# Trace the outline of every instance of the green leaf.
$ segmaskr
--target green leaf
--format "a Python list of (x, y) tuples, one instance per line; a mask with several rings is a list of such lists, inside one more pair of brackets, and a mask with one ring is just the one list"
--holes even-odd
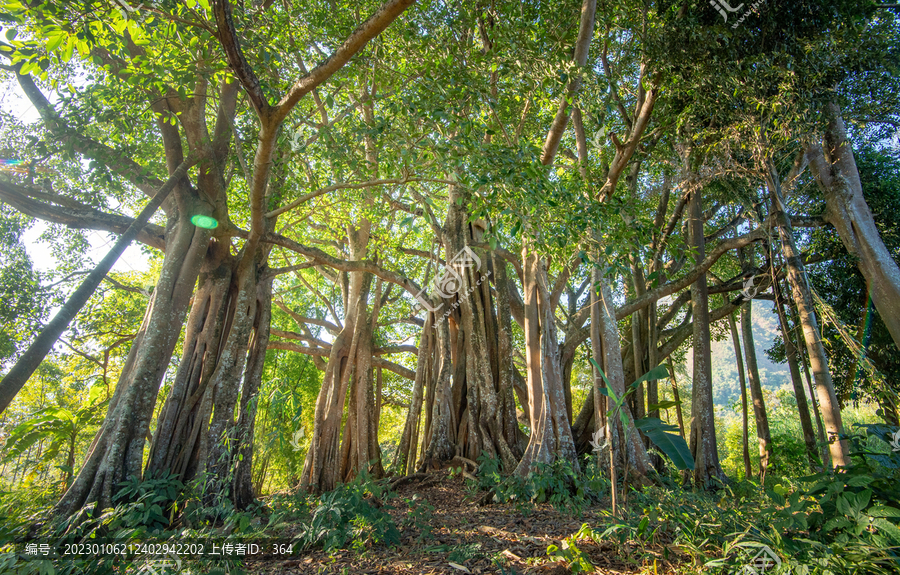
[(866, 486), (874, 480), (872, 477), (863, 475), (857, 475), (850, 478), (847, 482), (847, 486), (859, 487)]
[(883, 505), (876, 505), (868, 510), (868, 514), (873, 517), (896, 517), (900, 518), (900, 509)]
[(650, 404), (648, 407), (648, 411), (653, 411), (667, 409), (683, 404), (681, 401), (665, 400), (661, 402), (654, 404)]
[(875, 518), (873, 521), (873, 525), (875, 525), (881, 533), (885, 535), (900, 545), (900, 528), (883, 518)]
[(643, 418), (635, 421), (635, 425), (644, 432), (647, 436), (673, 463), (680, 470), (694, 470), (695, 462), (690, 452), (689, 446), (679, 434), (669, 433), (663, 430), (675, 431), (679, 428), (664, 423), (656, 418)]
[(606, 387), (599, 389), (600, 393), (608, 397), (612, 398), (615, 403), (619, 405), (619, 399), (614, 392), (608, 379), (604, 372), (593, 358), (589, 358), (589, 361), (598, 372), (601, 376), (606, 384)]
[(838, 511), (843, 515), (851, 515), (851, 508), (849, 503), (847, 499), (844, 495), (839, 495), (835, 501)]
[(48, 36), (48, 40), (46, 48), (48, 52), (52, 52), (59, 48), (59, 47), (66, 38), (67, 34), (61, 32), (60, 33), (51, 35)]
[(643, 382), (663, 379), (667, 378), (669, 374), (667, 364), (660, 364), (636, 380), (632, 385), (639, 384)]

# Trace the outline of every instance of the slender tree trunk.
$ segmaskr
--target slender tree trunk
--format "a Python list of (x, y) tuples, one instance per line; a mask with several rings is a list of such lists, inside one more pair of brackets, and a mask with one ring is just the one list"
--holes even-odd
[[(809, 368), (807, 357), (802, 348), (797, 348), (799, 363), (803, 369), (804, 378), (806, 385), (806, 390), (809, 394), (816, 426), (818, 451), (819, 455), (824, 467), (829, 470), (833, 469), (829, 455), (828, 445), (825, 434), (820, 410), (816, 399), (816, 395)], [(799, 324), (799, 321), (794, 321), (795, 326)]]
[[(644, 358), (645, 354), (644, 344), (646, 340), (644, 327), (647, 317), (643, 311), (636, 311), (631, 317), (632, 355), (636, 380), (648, 371)], [(636, 419), (640, 419), (646, 417), (645, 386), (643, 381), (637, 388), (632, 396), (633, 406), (633, 412)], [(632, 281), (635, 297), (639, 297), (644, 294), (643, 276), (639, 262), (633, 259), (631, 268), (632, 272)]]
[(749, 451), (748, 404), (746, 379), (744, 369), (744, 364), (741, 349), (741, 343), (738, 334), (734, 314), (729, 314), (729, 323), (736, 361), (741, 393), (742, 417), (742, 453), (744, 468), (744, 475), (746, 479), (752, 477), (751, 461)]
[(426, 311), (427, 316), (420, 336), (417, 360), (416, 374), (413, 386), (413, 392), (407, 417), (398, 447), (393, 465), (396, 473), (403, 475), (411, 473), (416, 468), (416, 457), (418, 450), (419, 423), (422, 410), (425, 382), (429, 375), (434, 343), (436, 335), (433, 328), (434, 314)]
[[(626, 391), (625, 378), (618, 328), (612, 294), (602, 274), (598, 271), (597, 276), (598, 282), (594, 289), (599, 289), (597, 308), (598, 306), (599, 333), (602, 344), (602, 366), (606, 373), (609, 384), (616, 396), (623, 397)], [(613, 455), (617, 465), (630, 471), (633, 477), (625, 477), (626, 481), (641, 483), (646, 481), (653, 468), (647, 451), (634, 424), (634, 419), (627, 401), (620, 407), (625, 416), (626, 425), (623, 426), (619, 416), (607, 418), (607, 435), (612, 446)]]
[(826, 201), (826, 218), (836, 229), (847, 251), (856, 257), (859, 270), (866, 279), (869, 293), (896, 346), (900, 349), (900, 268), (884, 244), (871, 212), (865, 200), (861, 182), (851, 145), (848, 138), (839, 106), (833, 102), (826, 104), (824, 112), (828, 121), (823, 146), (814, 145), (810, 147), (810, 165)]
[(802, 379), (799, 368), (796, 349), (784, 309), (783, 295), (780, 282), (776, 282), (773, 288), (776, 297), (775, 306), (778, 315), (785, 347), (785, 352), (789, 368), (792, 383), (795, 393), (804, 441), (807, 449), (807, 453), (811, 467), (816, 468), (822, 466), (818, 460), (816, 442)]
[[(601, 300), (600, 285), (603, 280), (601, 270), (595, 266), (591, 271), (590, 302), (590, 320), (591, 356), (597, 366), (604, 366), (606, 362), (601, 330), (602, 321), (600, 315), (603, 311), (601, 307)], [(591, 391), (591, 397), (588, 398), (592, 403), (594, 413), (592, 419), (594, 423), (593, 430), (601, 429), (605, 437), (609, 438), (607, 427), (607, 396), (602, 394), (601, 390), (606, 388), (606, 384), (597, 368), (592, 364), (593, 385)], [(597, 255), (599, 260), (599, 251)]]
[(836, 398), (825, 350), (822, 343), (811, 291), (801, 257), (794, 240), (792, 229), (780, 191), (780, 183), (776, 175), (770, 173), (768, 180), (784, 258), (794, 301), (797, 308), (807, 348), (811, 368), (816, 385), (816, 392), (822, 412), (825, 430), (828, 435), (829, 449), (833, 466), (838, 467), (850, 465), (847, 442), (838, 438), (843, 432), (840, 408)]
[[(690, 441), (690, 448), (695, 461), (693, 480), (696, 485), (703, 488), (713, 487), (717, 481), (725, 481), (725, 476), (720, 465), (716, 441), (715, 420), (712, 387), (708, 294), (706, 274), (702, 274), (691, 287), (691, 298), (693, 313), (693, 373), (692, 408), (693, 412)], [(701, 261), (705, 256), (705, 249), (700, 191), (699, 187), (691, 195), (689, 210), (689, 225), (691, 244), (696, 253), (697, 260)]]
[(760, 477), (764, 478), (768, 467), (771, 454), (771, 437), (764, 397), (757, 363), (755, 345), (752, 328), (752, 301), (746, 301), (740, 308), (741, 323), (744, 347), (750, 386), (750, 395), (752, 400), (758, 438), (760, 462)]

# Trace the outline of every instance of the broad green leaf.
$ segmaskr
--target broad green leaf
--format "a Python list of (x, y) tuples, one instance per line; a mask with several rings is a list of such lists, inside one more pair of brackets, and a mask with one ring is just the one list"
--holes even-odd
[(673, 463), (680, 470), (693, 470), (695, 466), (695, 462), (690, 452), (689, 446), (681, 436), (673, 433), (667, 433), (664, 429), (671, 427), (657, 419), (658, 424), (649, 420), (653, 420), (656, 418), (644, 418), (635, 422), (635, 425), (644, 432), (653, 444), (657, 446)]
[(666, 364), (660, 364), (636, 380), (632, 385), (639, 384), (643, 382), (664, 379), (668, 377), (668, 368)]

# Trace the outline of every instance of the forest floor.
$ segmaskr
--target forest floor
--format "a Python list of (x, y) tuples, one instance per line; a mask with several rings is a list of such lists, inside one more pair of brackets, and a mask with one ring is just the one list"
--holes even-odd
[[(276, 559), (247, 562), (244, 567), (251, 575), (313, 574), (332, 575), (459, 575), (467, 573), (474, 575), (567, 575), (571, 572), (564, 562), (551, 560), (546, 552), (551, 544), (563, 548), (563, 539), (575, 534), (585, 522), (595, 528), (610, 522), (610, 517), (600, 512), (607, 507), (597, 505), (573, 516), (546, 503), (523, 506), (508, 504), (479, 505), (479, 496), (467, 489), (463, 478), (444, 470), (396, 488), (394, 498), (384, 504), (402, 533), (399, 545), (374, 545), (362, 551), (343, 549), (327, 553), (318, 547), (288, 560)], [(629, 558), (631, 548), (613, 543), (598, 545), (588, 539), (576, 543), (595, 567), (594, 574), (611, 575), (648, 573), (669, 574), (679, 572), (678, 563), (663, 559), (662, 551), (645, 546), (641, 555), (644, 559), (643, 565)], [(655, 562), (646, 563), (647, 556), (656, 558)]]

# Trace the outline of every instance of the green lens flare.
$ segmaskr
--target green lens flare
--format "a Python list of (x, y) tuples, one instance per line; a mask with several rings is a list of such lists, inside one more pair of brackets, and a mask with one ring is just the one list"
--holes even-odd
[(202, 215), (194, 215), (190, 221), (196, 226), (201, 228), (210, 229), (215, 229), (218, 225), (218, 221), (210, 216)]

